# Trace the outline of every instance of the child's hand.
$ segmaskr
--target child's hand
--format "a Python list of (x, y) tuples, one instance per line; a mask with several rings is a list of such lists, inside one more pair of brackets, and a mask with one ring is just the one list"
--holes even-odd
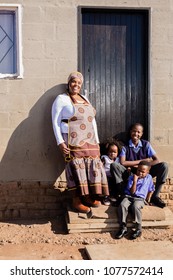
[(102, 158), (101, 160), (104, 166), (105, 166), (105, 162), (106, 164), (105, 159), (106, 158)]
[(141, 161), (145, 160), (143, 161), (151, 162), (152, 160), (152, 158), (148, 158), (144, 159)]
[(134, 180), (134, 182), (138, 182), (137, 181), (139, 177), (139, 175), (138, 177), (135, 173), (133, 176)]

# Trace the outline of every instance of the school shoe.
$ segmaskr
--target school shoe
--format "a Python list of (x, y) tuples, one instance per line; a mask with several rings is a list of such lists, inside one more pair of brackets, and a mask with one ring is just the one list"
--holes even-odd
[(102, 203), (106, 206), (110, 206), (111, 204), (110, 200), (108, 196), (105, 196), (102, 201)]
[(161, 208), (163, 208), (167, 205), (165, 203), (160, 197), (156, 196), (157, 197), (152, 197), (151, 199), (151, 203), (152, 203), (157, 206)]
[(140, 229), (137, 229), (132, 233), (131, 238), (131, 239), (135, 239), (141, 236), (142, 235), (142, 231)]
[(98, 207), (101, 205), (101, 202), (93, 199), (89, 196), (84, 196), (82, 202), (83, 200), (84, 205), (91, 207), (97, 208)]
[(79, 197), (75, 197), (74, 199), (73, 197), (73, 201), (72, 205), (74, 209), (81, 213), (89, 213), (91, 210), (89, 207), (82, 204), (80, 199)]
[(121, 227), (115, 236), (116, 239), (120, 239), (127, 235), (128, 231), (127, 233), (127, 228), (126, 227), (122, 227), (122, 229)]

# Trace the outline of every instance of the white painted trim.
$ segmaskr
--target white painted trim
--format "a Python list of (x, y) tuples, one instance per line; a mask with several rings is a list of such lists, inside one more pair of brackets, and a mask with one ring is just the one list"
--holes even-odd
[(22, 6), (19, 4), (0, 4), (0, 10), (4, 10), (15, 11), (16, 21), (16, 35), (17, 53), (17, 73), (13, 74), (7, 74), (9, 73), (3, 74), (0, 73), (0, 79), (6, 78), (10, 78), (12, 79), (16, 78), (18, 79), (23, 78), (23, 71), (22, 52)]

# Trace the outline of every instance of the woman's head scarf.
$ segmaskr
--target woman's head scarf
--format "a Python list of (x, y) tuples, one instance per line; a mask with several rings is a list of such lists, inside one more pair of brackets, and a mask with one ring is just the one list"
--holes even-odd
[(68, 83), (69, 83), (71, 79), (77, 78), (81, 80), (81, 83), (83, 83), (83, 75), (79, 72), (75, 71), (77, 72), (73, 72), (69, 75), (68, 79)]

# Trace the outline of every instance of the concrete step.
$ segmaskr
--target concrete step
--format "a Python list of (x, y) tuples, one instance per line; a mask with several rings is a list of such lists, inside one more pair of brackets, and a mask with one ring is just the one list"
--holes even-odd
[(141, 241), (140, 239), (140, 242), (134, 242), (126, 243), (125, 246), (122, 246), (122, 243), (114, 244), (107, 244), (87, 245), (85, 249), (88, 256), (90, 260), (172, 260), (173, 258), (173, 243), (170, 241)]
[[(89, 214), (85, 214), (76, 212), (69, 208), (67, 210), (67, 214), (66, 218), (67, 228), (69, 233), (82, 232), (100, 232), (113, 231), (119, 227), (117, 211), (117, 207), (111, 206), (106, 206), (102, 205), (97, 208), (92, 208), (92, 210)], [(173, 212), (167, 207), (162, 209), (155, 206), (145, 206), (142, 210), (142, 227), (167, 227), (173, 225)], [(133, 227), (133, 220), (130, 214), (127, 221), (127, 227)]]

